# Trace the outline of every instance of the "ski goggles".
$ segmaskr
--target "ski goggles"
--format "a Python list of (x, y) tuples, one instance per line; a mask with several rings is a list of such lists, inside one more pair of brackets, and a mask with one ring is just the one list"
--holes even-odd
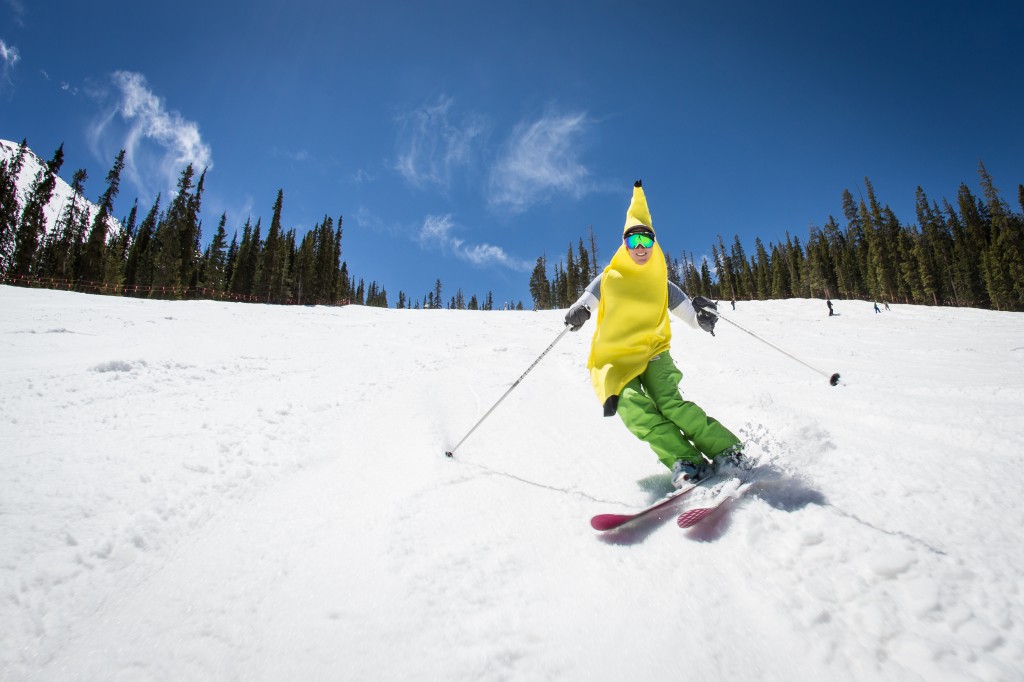
[(648, 249), (652, 247), (655, 241), (654, 234), (645, 232), (635, 232), (626, 236), (625, 241), (627, 248), (631, 250), (642, 247), (643, 248)]

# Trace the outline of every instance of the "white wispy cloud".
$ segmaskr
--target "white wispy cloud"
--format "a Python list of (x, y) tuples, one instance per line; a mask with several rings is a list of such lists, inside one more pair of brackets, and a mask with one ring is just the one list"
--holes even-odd
[(13, 88), (12, 72), (20, 59), (20, 52), (16, 47), (7, 45), (8, 44), (0, 38), (0, 94), (9, 88)]
[(355, 223), (360, 229), (381, 234), (388, 235), (395, 238), (403, 237), (408, 238), (408, 229), (403, 230), (399, 225), (387, 221), (368, 207), (364, 205), (360, 205), (356, 210), (353, 217)]
[(489, 181), (489, 202), (491, 206), (520, 214), (533, 205), (547, 202), (558, 193), (579, 199), (589, 191), (589, 171), (579, 160), (580, 145), (578, 141), (585, 133), (589, 124), (586, 114), (546, 115), (535, 121), (516, 125), (502, 154), (493, 167)]
[(115, 88), (115, 103), (106, 108), (95, 121), (90, 131), (90, 141), (97, 156), (105, 159), (111, 149), (126, 149), (125, 168), (126, 176), (145, 195), (154, 195), (159, 191), (169, 192), (174, 190), (181, 172), (189, 163), (193, 164), (197, 175), (213, 165), (211, 149), (203, 140), (197, 123), (185, 119), (176, 111), (168, 111), (163, 100), (151, 91), (143, 74), (119, 70), (112, 75), (112, 82)]
[(455, 121), (452, 111), (454, 102), (452, 98), (441, 95), (435, 104), (427, 105), (398, 117), (399, 128), (397, 157), (394, 167), (409, 183), (417, 187), (432, 185), (448, 188), (451, 184), (453, 171), (458, 167), (471, 165), (473, 159), (474, 141), (484, 134), (486, 127), (478, 117), (466, 115), (463, 120)]
[(500, 247), (489, 244), (468, 244), (462, 239), (453, 234), (456, 228), (451, 214), (440, 216), (428, 215), (416, 237), (423, 248), (438, 248), (474, 265), (480, 267), (500, 266), (517, 271), (530, 271), (534, 264), (512, 257)]
[(24, 3), (19, 0), (6, 0), (6, 4), (11, 8), (11, 18), (13, 23), (19, 27), (24, 26), (24, 20), (25, 10)]
[(375, 180), (376, 176), (364, 169), (360, 168), (351, 175), (352, 182), (359, 184), (363, 184), (371, 182)]
[(271, 151), (271, 155), (298, 163), (306, 163), (312, 161), (313, 158), (309, 151), (303, 148), (297, 149), (283, 149), (275, 146)]

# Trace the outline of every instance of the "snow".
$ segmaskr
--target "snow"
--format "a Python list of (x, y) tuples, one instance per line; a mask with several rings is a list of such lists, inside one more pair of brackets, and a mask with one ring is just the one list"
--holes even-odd
[[(562, 312), (490, 312), (263, 306), (202, 301), (164, 302), (0, 286), (0, 679), (686, 680), (1019, 680), (1024, 678), (1024, 598), (1020, 587), (1024, 486), (1020, 425), (1024, 407), (1024, 314), (903, 306), (875, 315), (870, 302), (836, 301), (837, 318), (819, 301), (740, 302), (722, 313), (822, 371), (819, 375), (723, 321), (712, 336), (676, 323), (673, 354), (684, 372), (683, 391), (743, 437), (765, 476), (745, 497), (688, 532), (675, 527), (674, 514), (623, 532), (601, 535), (588, 527), (592, 514), (636, 510), (669, 491), (667, 469), (615, 419), (603, 419), (584, 367), (592, 324), (564, 337), (449, 459), (444, 456), (560, 333)], [(836, 388), (825, 377), (835, 370), (844, 378)]]

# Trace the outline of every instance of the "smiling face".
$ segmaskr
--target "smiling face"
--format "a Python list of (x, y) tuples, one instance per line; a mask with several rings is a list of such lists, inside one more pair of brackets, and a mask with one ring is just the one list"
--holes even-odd
[(654, 242), (654, 234), (646, 229), (642, 230), (631, 229), (624, 238), (626, 247), (629, 255), (635, 264), (641, 266), (646, 264), (650, 258), (652, 253)]
[(644, 265), (649, 261), (651, 254), (651, 250), (641, 246), (634, 249), (629, 249), (628, 251), (631, 258), (637, 265)]

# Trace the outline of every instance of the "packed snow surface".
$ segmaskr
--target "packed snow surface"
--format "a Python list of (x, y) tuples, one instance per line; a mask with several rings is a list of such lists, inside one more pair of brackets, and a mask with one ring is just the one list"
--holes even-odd
[(1024, 314), (900, 305), (876, 315), (870, 302), (836, 301), (831, 319), (822, 300), (740, 302), (722, 314), (811, 365), (812, 370), (723, 320), (715, 337), (674, 322), (673, 356), (684, 372), (683, 393), (744, 438), (760, 478), (753, 491), (688, 532), (675, 526), (675, 511), (620, 532), (600, 534), (588, 526), (595, 513), (636, 511), (669, 491), (668, 470), (614, 418), (603, 418), (585, 368), (592, 325), (563, 337), (450, 458), (444, 457), (560, 333), (563, 312), (489, 312), (269, 306), (207, 302), (165, 302), (0, 287), (0, 680), (369, 680), (1024, 680), (1023, 508)]

